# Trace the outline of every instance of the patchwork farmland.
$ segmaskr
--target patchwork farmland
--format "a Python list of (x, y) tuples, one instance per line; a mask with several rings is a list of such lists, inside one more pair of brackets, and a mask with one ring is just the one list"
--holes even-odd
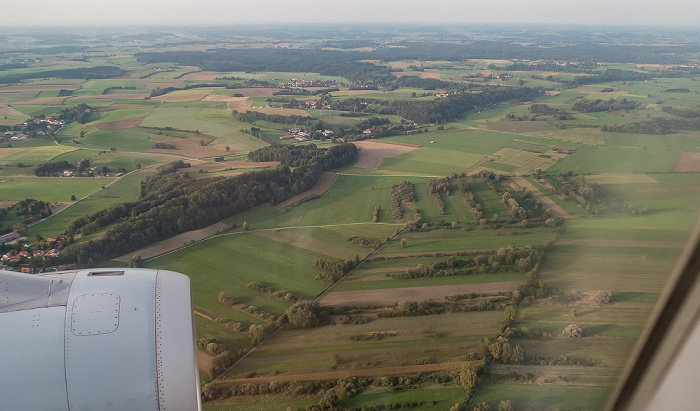
[[(49, 238), (61, 238), (60, 259), (19, 258), (16, 245), (2, 245), (10, 269), (136, 265), (185, 273), (191, 278), (205, 410), (318, 409), (323, 404), (354, 410), (410, 408), (424, 410), (497, 408), (505, 400), (518, 409), (603, 409), (613, 391), (697, 222), (700, 199), (700, 87), (687, 61), (666, 65), (585, 61), (567, 65), (526, 63), (494, 48), (500, 58), (451, 60), (457, 46), (418, 29), (421, 37), (440, 41), (431, 54), (399, 35), (377, 40), (374, 33), (352, 31), (358, 41), (335, 41), (316, 28), (293, 40), (264, 39), (237, 30), (238, 45), (222, 34), (150, 33), (141, 46), (114, 38), (114, 51), (86, 45), (86, 53), (60, 52), (43, 62), (44, 47), (21, 53), (28, 66), (0, 70), (0, 207), (0, 228), (23, 235), (20, 247), (47, 247)], [(88, 67), (109, 66), (113, 76), (84, 75), (63, 79), (53, 71), (66, 65)], [(99, 252), (92, 248), (133, 222), (143, 224), (131, 237)], [(521, 46), (526, 52), (551, 53), (564, 46), (536, 33), (529, 33), (537, 47)], [(128, 247), (147, 234), (160, 238), (144, 247)], [(207, 218), (234, 204), (242, 206), (214, 221)], [(328, 159), (328, 153), (358, 149), (354, 156)], [(222, 182), (244, 181), (233, 195)], [(351, 52), (368, 58), (332, 61)], [(163, 209), (178, 212), (160, 221), (155, 215)], [(114, 247), (124, 250), (109, 259), (106, 254)], [(45, 204), (43, 216), (29, 211)]]

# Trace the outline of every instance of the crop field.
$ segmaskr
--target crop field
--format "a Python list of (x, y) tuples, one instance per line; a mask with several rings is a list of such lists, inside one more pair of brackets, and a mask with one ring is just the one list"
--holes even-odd
[(60, 181), (61, 184), (56, 184), (56, 178), (27, 177), (21, 177), (17, 176), (11, 179), (6, 179), (1, 183), (2, 187), (2, 195), (3, 199), (14, 200), (23, 200), (27, 198), (33, 198), (38, 200), (56, 202), (64, 202), (70, 200), (71, 194), (79, 198), (99, 190), (101, 186), (111, 183), (115, 179), (111, 178), (66, 178), (66, 181)]
[[(236, 373), (244, 373), (252, 369), (259, 369), (271, 374), (276, 370), (282, 372), (275, 375), (282, 376), (314, 371), (320, 377), (335, 370), (345, 371), (359, 375), (374, 368), (396, 367), (408, 370), (412, 368), (420, 369), (421, 364), (434, 364), (436, 360), (448, 362), (458, 359), (460, 347), (475, 346), (479, 338), (494, 331), (502, 314), (498, 312), (477, 313), (431, 316), (416, 318), (392, 318), (376, 319), (363, 325), (335, 325), (305, 332), (286, 330), (277, 333), (262, 347), (242, 362), (239, 370), (232, 370)], [(376, 341), (366, 341), (349, 338), (354, 335), (364, 335), (383, 332), (386, 337)], [(428, 353), (424, 352), (427, 342), (433, 349)], [(358, 364), (358, 368), (347, 368), (351, 364)], [(423, 361), (431, 356), (434, 361)], [(334, 360), (334, 353), (341, 358)]]
[(560, 384), (556, 383), (537, 385), (516, 382), (508, 383), (500, 381), (488, 381), (481, 386), (475, 396), (473, 401), (476, 405), (485, 402), (492, 404), (497, 404), (502, 400), (507, 399), (516, 404), (523, 404), (523, 410), (564, 409), (604, 409), (608, 396), (612, 394), (614, 386), (593, 386)]
[(512, 232), (505, 232), (500, 235), (481, 235), (477, 232), (467, 232), (463, 234), (436, 236), (405, 235), (408, 245), (404, 248), (397, 242), (391, 243), (382, 249), (380, 255), (408, 253), (476, 250), (499, 248), (511, 245), (516, 247), (530, 245), (543, 245), (544, 243), (553, 239), (553, 233), (549, 232), (526, 232), (514, 231)]
[[(180, 272), (187, 272), (191, 278), (195, 304), (228, 318), (232, 309), (217, 303), (217, 295), (223, 291), (226, 295), (235, 296), (238, 301), (257, 306), (264, 311), (279, 315), (288, 308), (289, 304), (266, 295), (246, 288), (248, 283), (264, 279), (264, 283), (276, 290), (285, 290), (304, 298), (311, 298), (325, 288), (326, 283), (314, 279), (313, 262), (319, 258), (328, 258), (324, 254), (302, 249), (258, 236), (242, 235), (217, 237), (182, 250), (150, 261), (147, 266), (161, 267)], [(258, 250), (268, 250), (263, 256)]]
[(440, 148), (424, 147), (419, 153), (415, 151), (389, 158), (385, 158), (379, 168), (380, 170), (410, 173), (435, 177), (440, 176), (449, 175), (453, 173), (460, 173), (474, 164), (484, 157), (478, 154), (462, 152), (456, 152)]
[(195, 131), (198, 130), (202, 133), (217, 137), (225, 135), (232, 131), (225, 126), (207, 121), (197, 119), (196, 116), (200, 109), (196, 108), (174, 107), (158, 107), (140, 124), (144, 127), (172, 127), (176, 129)]
[(73, 148), (52, 146), (43, 146), (39, 147), (34, 147), (25, 149), (3, 157), (2, 160), (12, 165), (16, 165), (20, 163), (28, 165), (37, 165), (40, 163), (47, 162), (60, 155), (74, 150)]

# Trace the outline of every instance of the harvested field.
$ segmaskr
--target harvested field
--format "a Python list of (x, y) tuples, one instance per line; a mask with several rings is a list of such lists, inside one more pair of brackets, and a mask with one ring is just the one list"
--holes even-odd
[(276, 206), (283, 209), (303, 200), (313, 196), (319, 196), (324, 194), (329, 191), (331, 187), (337, 176), (337, 173), (328, 172), (324, 172), (319, 180), (316, 184), (312, 189), (291, 198), (290, 199), (279, 204)]
[(174, 250), (178, 249), (191, 243), (205, 239), (229, 228), (227, 224), (220, 222), (202, 229), (190, 231), (156, 243), (150, 246), (116, 258), (113, 260), (121, 262), (128, 262), (135, 255), (139, 255), (144, 259), (149, 259)]
[(293, 229), (276, 231), (272, 230), (253, 231), (251, 234), (274, 241), (300, 248), (320, 253), (328, 256), (345, 260), (351, 259), (362, 253), (355, 250), (344, 247), (298, 234)]
[(439, 72), (427, 72), (423, 71), (425, 72), (420, 72), (420, 76), (423, 78), (427, 78), (438, 79), (438, 81), (441, 77), (441, 73)]
[(700, 172), (700, 153), (682, 152), (674, 166), (672, 171), (677, 172)]
[(240, 100), (229, 100), (227, 103), (227, 109), (230, 111), (237, 110), (235, 111), (244, 112), (251, 107), (251, 102), (247, 101), (247, 97), (242, 97), (244, 98), (237, 98)]
[(422, 65), (420, 61), (415, 60), (413, 61), (398, 61), (389, 63), (389, 66), (395, 69), (399, 69), (406, 70), (410, 66), (422, 67)]
[(10, 107), (4, 105), (0, 105), (0, 116), (15, 116), (15, 115), (28, 117), (30, 117)]
[(195, 313), (203, 317), (214, 321), (220, 318), (224, 318), (217, 314), (210, 311), (194, 305), (193, 309)]
[(22, 151), (26, 150), (26, 148), (1, 148), (0, 151), (0, 159)]
[(9, 208), (13, 206), (18, 203), (18, 201), (8, 200), (0, 200), (0, 209), (4, 209)]
[(434, 300), (443, 301), (445, 296), (463, 293), (477, 293), (481, 294), (513, 291), (525, 281), (509, 281), (507, 282), (495, 282), (476, 284), (462, 284), (420, 287), (352, 291), (330, 292), (317, 299), (321, 306), (351, 306), (374, 305), (384, 305), (396, 303), (402, 301), (415, 301)]
[(586, 180), (588, 180), (600, 184), (632, 184), (653, 183), (657, 183), (657, 181), (645, 174), (601, 174), (597, 175), (586, 176)]
[[(159, 142), (172, 145), (176, 147), (176, 150), (168, 149), (151, 149), (147, 151), (150, 153), (165, 153), (196, 158), (215, 157), (229, 154), (224, 149), (208, 145), (214, 140), (192, 136), (187, 138), (174, 138), (167, 140), (162, 140)], [(205, 145), (201, 145), (201, 141), (204, 141)]]
[(148, 82), (145, 87), (145, 89), (154, 89), (161, 88), (161, 89), (170, 87), (179, 88), (184, 88), (186, 83), (182, 82)]
[(168, 103), (191, 102), (199, 101), (205, 97), (208, 93), (173, 93), (155, 97), (153, 99)]
[(197, 350), (197, 355), (198, 369), (203, 372), (208, 373), (211, 368), (212, 362), (214, 358), (212, 355), (203, 352), (199, 350)]
[(554, 217), (572, 218), (572, 216), (550, 198), (546, 196), (536, 187), (524, 178), (522, 177), (510, 177), (510, 179), (517, 187), (521, 187), (526, 189), (530, 192), (534, 199), (542, 204), (544, 208), (550, 209)]
[(133, 118), (115, 121), (95, 124), (97, 128), (102, 131), (109, 131), (122, 130), (137, 127), (147, 116), (142, 116)]
[(206, 163), (191, 161), (192, 169), (197, 170), (202, 170), (209, 173), (232, 170), (261, 168), (274, 167), (278, 166), (280, 162), (260, 162), (238, 161), (230, 161), (215, 163)]
[(13, 104), (40, 105), (62, 105), (64, 101), (68, 97), (43, 97), (41, 98), (36, 98), (20, 100), (13, 101)]
[(258, 107), (260, 108), (249, 107), (248, 110), (263, 113), (269, 115), (275, 115), (290, 116), (294, 115), (303, 117), (307, 117), (310, 115), (305, 111), (300, 109), (280, 108), (274, 108)]
[(389, 157), (394, 157), (420, 148), (420, 146), (401, 144), (395, 144), (384, 142), (380, 142), (373, 140), (363, 140), (354, 143), (361, 151), (360, 156), (354, 167), (358, 168), (373, 169), (379, 168), (383, 159)]
[(241, 89), (241, 94), (247, 97), (269, 97), (273, 96), (273, 93), (282, 90), (281, 88), (267, 88), (257, 87), (255, 88), (247, 88)]
[(187, 81), (212, 81), (219, 77), (220, 73), (214, 72), (198, 72), (194, 73), (189, 73), (185, 75), (180, 77), (179, 79)]

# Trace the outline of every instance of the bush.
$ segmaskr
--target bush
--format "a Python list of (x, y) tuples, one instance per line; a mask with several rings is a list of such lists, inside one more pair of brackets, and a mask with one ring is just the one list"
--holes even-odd
[(612, 293), (608, 291), (600, 291), (595, 294), (595, 299), (597, 303), (602, 305), (605, 304), (610, 304), (612, 301)]
[(578, 324), (572, 324), (568, 326), (567, 326), (563, 332), (562, 333), (563, 336), (571, 338), (579, 338), (583, 336), (583, 332), (581, 328)]
[(329, 323), (330, 317), (327, 311), (322, 311), (318, 303), (309, 301), (303, 301), (289, 308), (281, 318), (280, 316), (280, 324), (287, 324), (294, 329), (304, 329), (317, 327)]

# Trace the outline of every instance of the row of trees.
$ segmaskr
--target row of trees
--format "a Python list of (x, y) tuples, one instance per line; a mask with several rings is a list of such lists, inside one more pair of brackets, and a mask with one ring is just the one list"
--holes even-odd
[(589, 214), (596, 215), (599, 213), (598, 206), (603, 204), (602, 200), (604, 196), (602, 188), (596, 183), (587, 181), (583, 176), (579, 175), (572, 171), (565, 173), (558, 173), (554, 175), (540, 175), (556, 193), (566, 198), (574, 201)]
[(666, 135), (674, 133), (679, 130), (700, 130), (700, 122), (698, 118), (689, 117), (685, 118), (655, 118), (647, 121), (637, 122), (626, 124), (621, 124), (605, 125), (601, 126), (601, 130), (605, 132), (615, 132), (641, 134)]
[(268, 114), (257, 111), (250, 111), (248, 110), (244, 113), (240, 113), (234, 110), (231, 114), (240, 121), (246, 122), (263, 121), (267, 121), (280, 124), (289, 124), (300, 125), (305, 124), (312, 118), (309, 116), (304, 116), (294, 115), (286, 116), (278, 114)]
[(390, 186), (390, 206), (392, 218), (398, 220), (403, 218), (404, 212), (403, 204), (414, 202), (415, 200), (413, 185), (408, 180), (401, 183)]
[(634, 101), (629, 101), (625, 98), (617, 99), (610, 98), (609, 100), (603, 100), (599, 99), (593, 100), (582, 99), (578, 100), (573, 104), (572, 109), (581, 112), (598, 112), (626, 110), (634, 110), (641, 104)]
[(449, 197), (450, 191), (450, 182), (449, 178), (445, 177), (440, 179), (432, 179), (427, 182), (428, 189), (431, 196), (435, 201), (439, 211), (443, 215), (447, 214), (446, 207), (444, 202), (440, 194), (442, 192), (446, 193)]
[[(180, 233), (208, 226), (220, 220), (265, 203), (276, 204), (313, 187), (324, 171), (350, 163), (356, 156), (355, 145), (343, 144), (324, 150), (316, 150), (312, 161), (293, 170), (286, 166), (228, 177), (192, 178), (187, 174), (176, 171), (176, 165), (160, 168), (139, 187), (140, 198), (137, 202), (124, 203), (75, 220), (69, 225), (68, 234), (89, 233), (108, 224), (117, 223), (103, 237), (67, 247), (63, 255), (66, 262), (93, 263), (127, 253)], [(288, 162), (296, 162), (292, 155)]]
[(445, 261), (436, 262), (431, 265), (418, 264), (415, 269), (407, 269), (401, 273), (389, 273), (385, 276), (397, 279), (410, 279), (430, 277), (438, 277), (462, 275), (470, 275), (476, 273), (509, 272), (528, 272), (538, 266), (544, 255), (544, 249), (540, 247), (504, 247), (494, 251), (475, 252), (467, 258), (457, 259), (453, 256)]

